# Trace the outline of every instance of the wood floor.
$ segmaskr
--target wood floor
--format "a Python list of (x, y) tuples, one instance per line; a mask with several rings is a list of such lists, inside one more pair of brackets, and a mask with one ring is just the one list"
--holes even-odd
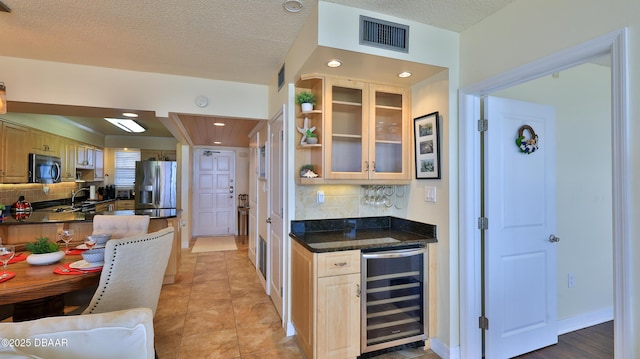
[(604, 323), (562, 335), (558, 339), (558, 344), (516, 357), (518, 359), (607, 359), (614, 358), (614, 352), (613, 321), (609, 321)]

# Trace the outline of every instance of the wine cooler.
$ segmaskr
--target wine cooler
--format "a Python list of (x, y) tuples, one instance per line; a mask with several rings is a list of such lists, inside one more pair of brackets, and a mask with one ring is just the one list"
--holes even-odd
[(426, 279), (427, 257), (427, 248), (414, 248), (362, 253), (362, 326), (361, 331), (362, 335), (361, 352), (365, 353), (427, 340), (427, 283)]

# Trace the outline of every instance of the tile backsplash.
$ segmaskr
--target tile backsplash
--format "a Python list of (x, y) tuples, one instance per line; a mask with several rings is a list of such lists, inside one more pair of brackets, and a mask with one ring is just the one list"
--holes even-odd
[[(63, 183), (49, 184), (45, 185), (41, 184), (0, 184), (0, 203), (8, 207), (15, 203), (21, 195), (25, 197), (25, 200), (31, 203), (69, 198), (71, 198), (71, 191), (78, 188), (78, 184), (73, 182), (61, 182)], [(44, 187), (48, 187), (48, 193), (45, 194)]]
[[(394, 214), (396, 206), (400, 208), (406, 205), (406, 197), (404, 194), (406, 190), (406, 186), (387, 186), (387, 193), (394, 192), (390, 197), (393, 201), (390, 207), (383, 205), (375, 206), (367, 203), (367, 195), (373, 195), (372, 190), (367, 191), (366, 186), (354, 185), (320, 185), (316, 186), (304, 185), (298, 185), (296, 187), (295, 220), (362, 217), (379, 216), (385, 216)], [(323, 191), (325, 196), (325, 203), (317, 203), (317, 191)], [(397, 192), (400, 196), (395, 196)]]

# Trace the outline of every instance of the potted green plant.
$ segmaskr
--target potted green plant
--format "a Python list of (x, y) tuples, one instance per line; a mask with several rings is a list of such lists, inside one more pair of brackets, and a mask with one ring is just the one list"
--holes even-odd
[(25, 259), (29, 264), (36, 265), (46, 265), (55, 263), (62, 259), (65, 255), (64, 251), (60, 251), (57, 243), (50, 242), (48, 237), (40, 237), (35, 240), (37, 241), (25, 244), (25, 250), (26, 250), (32, 253)]
[(308, 144), (317, 144), (318, 142), (318, 138), (316, 134), (311, 131), (312, 130), (307, 129), (306, 134), (305, 132), (306, 142)]
[(296, 96), (295, 98), (297, 105), (298, 103), (301, 107), (302, 112), (306, 112), (311, 111), (316, 104), (316, 100), (315, 96), (312, 92), (308, 91), (301, 91)]

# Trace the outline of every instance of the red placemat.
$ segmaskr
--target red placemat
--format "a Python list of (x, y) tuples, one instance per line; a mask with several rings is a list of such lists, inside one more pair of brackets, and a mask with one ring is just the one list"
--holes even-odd
[(53, 272), (57, 274), (66, 275), (73, 275), (89, 273), (96, 272), (100, 272), (102, 269), (102, 267), (96, 268), (95, 269), (83, 270), (72, 268), (70, 266), (71, 263), (65, 263), (61, 265), (60, 265), (55, 268)]
[(4, 274), (0, 274), (0, 283), (3, 282), (7, 281), (15, 277), (16, 274), (14, 272), (10, 272), (6, 271), (8, 272), (4, 272)]
[(20, 262), (26, 260), (28, 254), (22, 253), (19, 254), (14, 256), (8, 263), (9, 264)]
[(87, 249), (70, 249), (66, 252), (64, 253), (67, 255), (80, 255)]

